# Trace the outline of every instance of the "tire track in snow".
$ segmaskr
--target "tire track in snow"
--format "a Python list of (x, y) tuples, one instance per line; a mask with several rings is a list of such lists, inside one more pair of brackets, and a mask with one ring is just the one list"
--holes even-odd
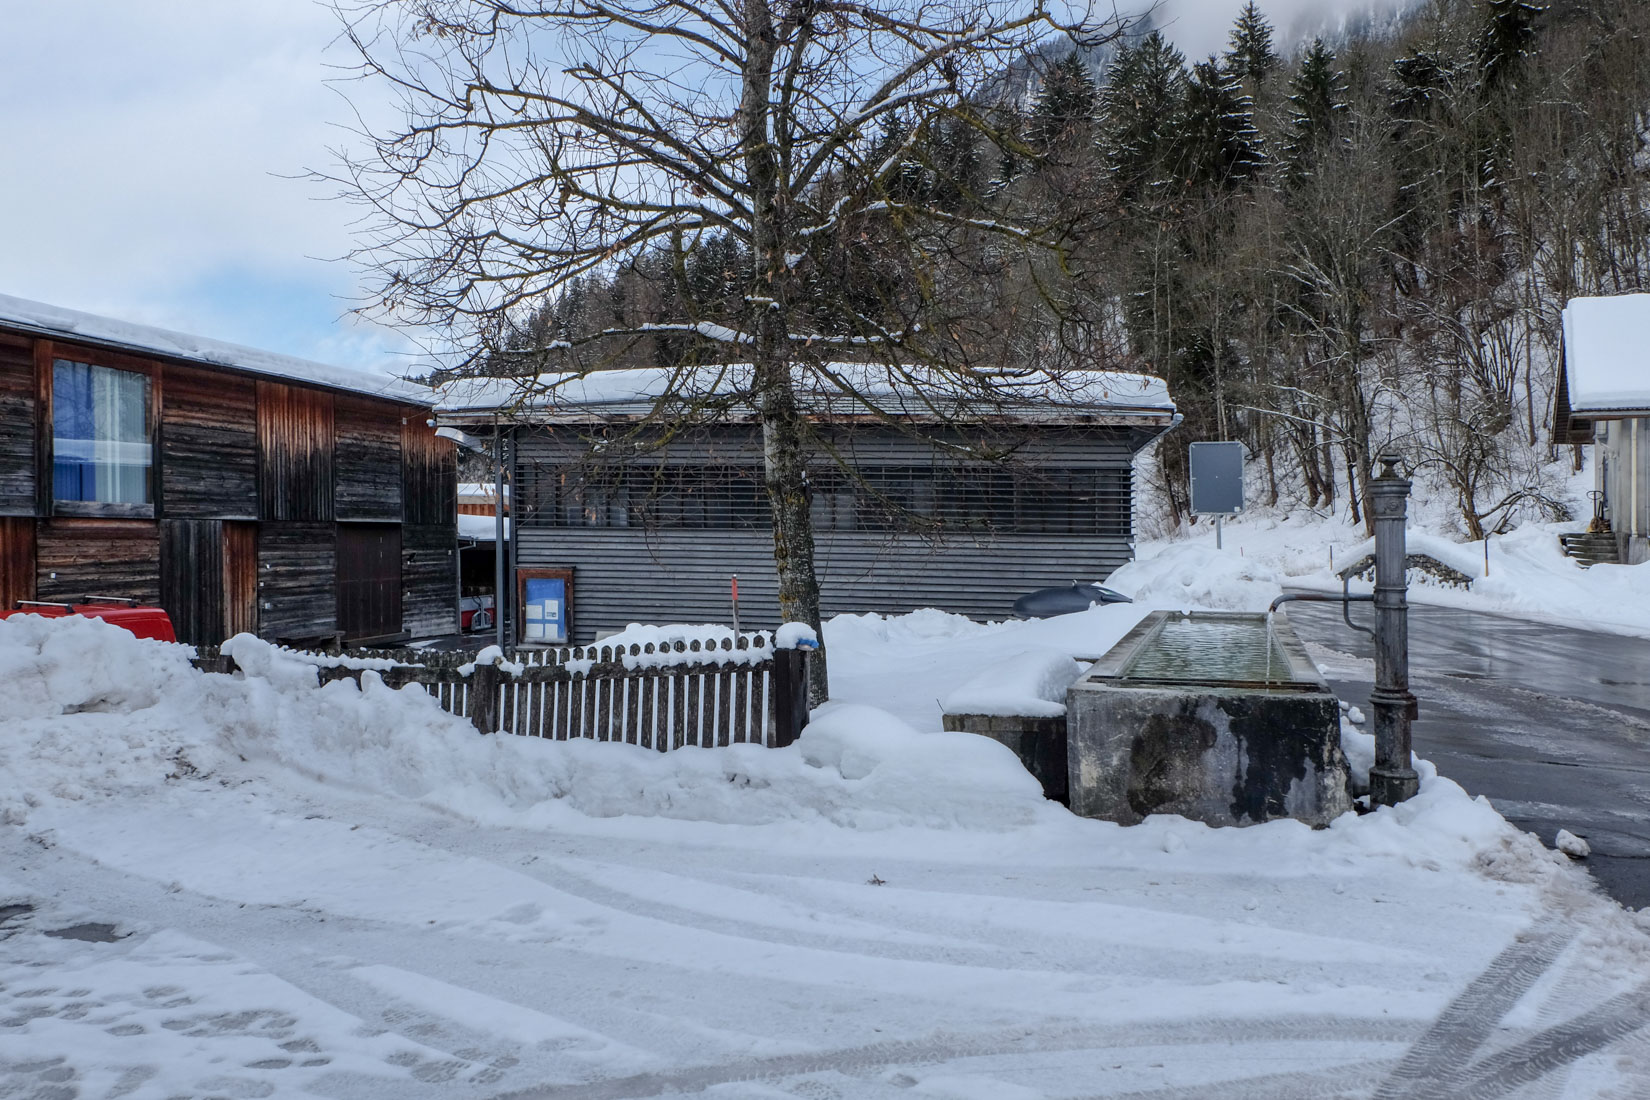
[[(1143, 1027), (1084, 1027), (1029, 1029), (971, 1035), (943, 1035), (920, 1040), (897, 1040), (857, 1047), (753, 1059), (577, 1084), (539, 1086), (496, 1095), (492, 1100), (637, 1100), (678, 1092), (690, 1093), (729, 1083), (760, 1081), (770, 1083), (813, 1073), (863, 1074), (897, 1066), (943, 1063), (962, 1059), (1010, 1055), (1034, 1056), (1079, 1051), (1165, 1045), (1188, 1046), (1227, 1046), (1239, 1043), (1280, 1042), (1407, 1043), (1414, 1035), (1415, 1025), (1392, 1021), (1316, 1016), (1297, 1020), (1252, 1020), (1206, 1019)], [(1329, 1070), (1277, 1076), (1277, 1082), (1294, 1082), (1319, 1089), (1302, 1096), (1322, 1096), (1323, 1077), (1345, 1071)], [(1198, 1090), (1169, 1092), (1164, 1096), (1205, 1097), (1213, 1095), (1205, 1085)], [(1289, 1095), (1275, 1091), (1254, 1093), (1258, 1097)]]
[(1360, 1100), (1368, 1095), (1365, 1083), (1387, 1068), (1389, 1062), (1363, 1061), (1343, 1064), (1321, 1070), (1245, 1077), (1185, 1086), (1120, 1093), (1095, 1094), (1072, 1100), (1211, 1100), (1212, 1096), (1224, 1100)]
[(1446, 1008), (1375, 1093), (1375, 1100), (1491, 1100), (1523, 1087), (1579, 1059), (1619, 1041), (1650, 1025), (1650, 981), (1612, 998), (1568, 1020), (1546, 1028), (1486, 1057), (1477, 1057), (1485, 1043), (1513, 1007), (1555, 963), (1576, 936), (1558, 915), (1550, 915), (1535, 925), (1501, 953)]
[(1559, 957), (1575, 935), (1556, 915), (1549, 915), (1525, 932), (1499, 954), (1440, 1014), (1374, 1094), (1374, 1100), (1419, 1100), (1423, 1097), (1449, 1095), (1451, 1086), (1505, 1016)]

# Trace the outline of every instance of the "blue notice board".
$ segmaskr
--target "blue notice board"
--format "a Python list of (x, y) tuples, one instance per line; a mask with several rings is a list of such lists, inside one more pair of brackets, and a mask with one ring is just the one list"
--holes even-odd
[(523, 641), (530, 643), (563, 644), (567, 642), (566, 583), (565, 578), (529, 578), (525, 580), (524, 623)]

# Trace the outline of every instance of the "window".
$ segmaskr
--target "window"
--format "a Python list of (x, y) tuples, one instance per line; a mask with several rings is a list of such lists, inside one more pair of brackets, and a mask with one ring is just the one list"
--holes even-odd
[(140, 505), (151, 504), (150, 473), (152, 454), (149, 426), (149, 378), (140, 373), (56, 359), (53, 371), (53, 488), (55, 500)]

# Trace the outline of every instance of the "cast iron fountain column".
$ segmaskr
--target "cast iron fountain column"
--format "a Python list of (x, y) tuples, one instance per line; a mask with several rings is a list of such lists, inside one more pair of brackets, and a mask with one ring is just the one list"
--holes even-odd
[(1411, 764), (1411, 723), (1417, 703), (1408, 682), (1407, 598), (1405, 525), (1410, 482), (1395, 470), (1402, 456), (1388, 452), (1378, 457), (1383, 469), (1369, 484), (1370, 506), (1374, 518), (1375, 542), (1376, 683), (1371, 698), (1375, 741), (1375, 762), (1370, 772), (1371, 805), (1392, 805), (1410, 798), (1418, 791), (1418, 776)]

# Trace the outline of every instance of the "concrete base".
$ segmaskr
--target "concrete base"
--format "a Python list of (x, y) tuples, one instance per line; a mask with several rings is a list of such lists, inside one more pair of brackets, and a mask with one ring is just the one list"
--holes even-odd
[(1224, 686), (1174, 688), (1122, 687), (1085, 678), (1074, 684), (1068, 696), (1068, 745), (1072, 811), (1082, 815), (1131, 825), (1154, 813), (1177, 814), (1212, 825), (1246, 825), (1287, 817), (1319, 827), (1351, 809), (1346, 762), (1339, 743), (1339, 709), (1335, 697), (1327, 692), (1280, 692), (1246, 691)]
[(1045, 797), (1069, 805), (1067, 723), (1064, 717), (1001, 716), (971, 714), (944, 714), (942, 718), (944, 730), (976, 733), (998, 740), (1016, 754), (1030, 773), (1041, 782)]

